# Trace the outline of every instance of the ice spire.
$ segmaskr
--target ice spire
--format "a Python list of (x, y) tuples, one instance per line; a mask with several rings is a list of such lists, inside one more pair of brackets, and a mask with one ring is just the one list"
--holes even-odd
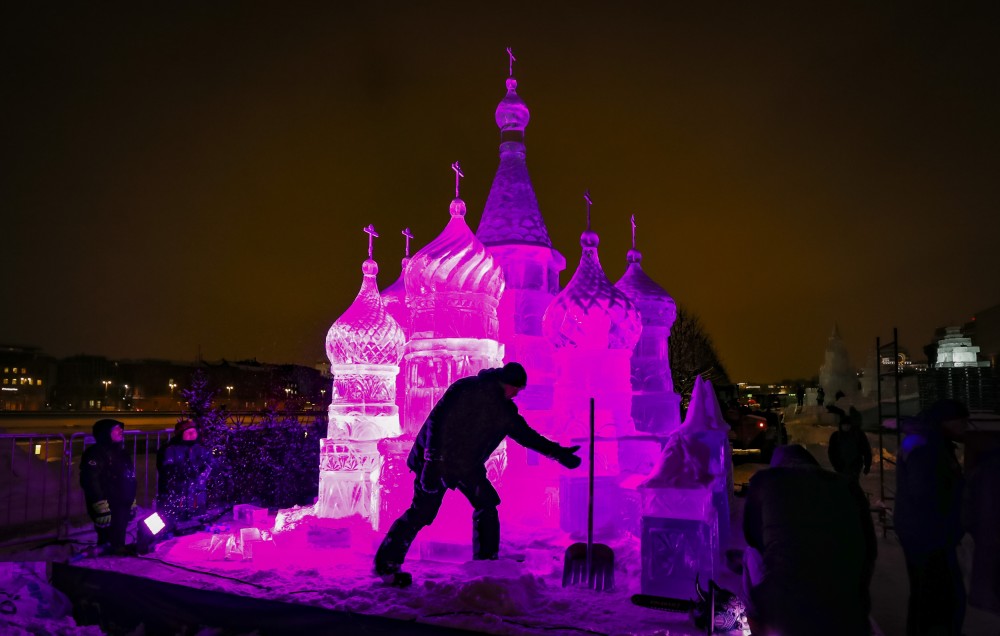
[(543, 333), (556, 348), (571, 347), (586, 349), (632, 349), (638, 340), (641, 330), (641, 321), (638, 310), (626, 294), (611, 284), (600, 263), (598, 249), (600, 238), (591, 228), (591, 207), (593, 202), (588, 189), (584, 196), (587, 207), (587, 228), (581, 235), (582, 254), (579, 266), (567, 286), (555, 298), (545, 312), (543, 320)]
[(437, 294), (481, 294), (491, 303), (492, 325), (485, 334), (476, 334), (476, 337), (496, 338), (495, 306), (504, 289), (504, 279), (502, 271), (480, 241), (473, 235), (466, 222), (466, 204), (459, 196), (461, 178), (465, 176), (458, 161), (451, 165), (455, 172), (456, 186), (456, 198), (451, 201), (449, 208), (451, 219), (441, 234), (415, 254), (405, 269), (404, 276), (407, 295), (416, 321), (418, 314), (439, 311), (433, 296)]
[(637, 224), (633, 213), (630, 220), (632, 236), (632, 248), (626, 253), (627, 269), (623, 276), (615, 285), (629, 296), (640, 308), (644, 325), (652, 323), (665, 326), (669, 330), (676, 318), (676, 305), (674, 300), (667, 291), (649, 277), (642, 268), (641, 263), (643, 256), (636, 246)]
[(362, 230), (368, 235), (368, 259), (362, 264), (363, 280), (357, 297), (344, 314), (333, 323), (328, 332), (326, 340), (326, 351), (332, 366), (351, 364), (397, 365), (399, 361), (404, 343), (403, 333), (397, 321), (387, 312), (379, 293), (376, 278), (379, 268), (373, 257), (373, 241), (378, 235), (373, 225), (369, 225)]
[(524, 132), (530, 118), (530, 113), (526, 105), (516, 92), (517, 81), (513, 76), (513, 64), (516, 59), (508, 46), (509, 76), (506, 81), (507, 92), (495, 111), (495, 120), (501, 134), (500, 161), (476, 235), (485, 245), (522, 244), (552, 247), (526, 165), (525, 155)]
[(398, 278), (382, 292), (382, 299), (388, 312), (399, 324), (403, 330), (405, 336), (408, 340), (410, 333), (410, 311), (406, 303), (406, 292), (404, 278), (404, 273), (410, 260), (410, 241), (415, 237), (408, 226), (400, 233), (405, 239), (405, 248), (404, 257), (401, 261), (401, 270)]

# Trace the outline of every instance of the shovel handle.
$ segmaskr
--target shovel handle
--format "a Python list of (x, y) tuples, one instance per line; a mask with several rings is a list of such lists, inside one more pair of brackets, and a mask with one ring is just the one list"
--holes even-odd
[(590, 435), (589, 439), (588, 504), (587, 549), (586, 569), (588, 584), (590, 583), (593, 570), (592, 565), (593, 539), (594, 497), (594, 489), (595, 449), (595, 399), (591, 396), (589, 404), (589, 431)]

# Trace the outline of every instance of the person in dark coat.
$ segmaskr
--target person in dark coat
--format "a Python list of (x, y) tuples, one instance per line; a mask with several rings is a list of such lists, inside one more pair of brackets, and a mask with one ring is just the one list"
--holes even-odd
[(803, 446), (789, 445), (776, 448), (769, 468), (755, 474), (750, 480), (744, 512), (743, 529), (748, 546), (744, 559), (745, 596), (753, 633), (775, 633), (784, 636), (858, 636), (870, 634), (870, 584), (877, 552), (876, 536), (866, 497), (857, 482), (822, 468)]
[(910, 586), (906, 636), (930, 634), (959, 635), (965, 617), (966, 594), (957, 556), (957, 547), (964, 533), (961, 521), (964, 480), (962, 468), (956, 456), (955, 442), (963, 439), (969, 412), (961, 402), (949, 399), (939, 401), (918, 415), (903, 422), (904, 437), (897, 459), (897, 485), (894, 515), (894, 528), (904, 552)]
[(158, 486), (157, 509), (175, 522), (187, 520), (205, 512), (207, 500), (207, 486), (214, 462), (210, 451), (200, 443), (198, 430), (194, 421), (187, 419), (177, 423), (173, 437), (157, 454)]
[(571, 468), (579, 467), (581, 460), (575, 453), (580, 446), (564, 447), (540, 435), (527, 424), (512, 400), (527, 383), (527, 375), (522, 365), (512, 362), (499, 369), (484, 369), (475, 376), (460, 379), (452, 384), (431, 411), (419, 432), (407, 460), (407, 465), (416, 475), (413, 500), (409, 508), (393, 523), (375, 555), (375, 572), (389, 583), (404, 586), (411, 582), (411, 576), (400, 569), (410, 545), (419, 531), (434, 520), (447, 489), (458, 489), (473, 505), (473, 559), (498, 559), (500, 531), (497, 509), (501, 499), (487, 477), (485, 463), (491, 454), (507, 436), (524, 446)]
[(111, 419), (101, 419), (92, 426), (95, 443), (86, 449), (81, 457), (80, 484), (84, 493), (88, 514), (94, 523), (97, 534), (98, 547), (103, 552), (121, 552), (125, 547), (127, 525), (135, 515), (136, 479), (134, 465), (131, 457), (124, 449), (124, 423)]
[(828, 457), (832, 466), (837, 473), (859, 480), (862, 473), (866, 475), (870, 472), (872, 461), (872, 452), (870, 442), (861, 428), (861, 415), (852, 405), (849, 415), (842, 419), (838, 426), (838, 430), (831, 434), (828, 445)]
[(1000, 617), (1000, 504), (1000, 447), (979, 455), (968, 474), (963, 507), (963, 523), (974, 540), (974, 551), (970, 578), (969, 605), (985, 610)]

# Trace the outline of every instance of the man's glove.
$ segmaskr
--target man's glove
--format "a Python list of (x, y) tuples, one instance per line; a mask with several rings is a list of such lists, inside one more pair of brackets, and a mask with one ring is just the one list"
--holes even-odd
[(109, 502), (106, 500), (101, 500), (92, 505), (92, 509), (95, 514), (94, 523), (99, 528), (105, 528), (111, 526), (111, 514)]
[(445, 487), (442, 475), (442, 462), (438, 461), (425, 461), (422, 468), (419, 480), (421, 489), (429, 493), (436, 493), (440, 491)]
[(575, 454), (580, 448), (580, 445), (576, 445), (569, 447), (560, 447), (553, 456), (554, 459), (562, 465), (570, 469), (574, 469), (580, 466), (582, 459)]

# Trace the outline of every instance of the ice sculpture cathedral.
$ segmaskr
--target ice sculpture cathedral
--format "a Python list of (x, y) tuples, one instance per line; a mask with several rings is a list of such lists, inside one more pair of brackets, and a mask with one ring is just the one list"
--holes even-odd
[[(435, 402), (453, 381), (514, 359), (525, 366), (530, 382), (515, 401), (532, 428), (562, 443), (582, 443), (587, 435), (590, 397), (596, 400), (598, 497), (607, 497), (597, 521), (610, 527), (620, 515), (619, 494), (628, 475), (646, 475), (660, 452), (662, 440), (680, 425), (679, 401), (670, 377), (668, 338), (676, 313), (672, 297), (641, 270), (641, 255), (635, 248), (635, 224), (625, 275), (613, 285), (604, 272), (598, 253), (599, 237), (590, 227), (590, 199), (587, 195), (587, 226), (581, 237), (582, 257), (566, 288), (560, 289), (560, 275), (567, 261), (552, 244), (527, 170), (525, 133), (531, 115), (511, 73), (494, 118), (500, 131), (499, 164), (478, 228), (473, 234), (459, 190), (461, 170), (456, 162), (456, 191), (443, 232), (410, 257), (409, 230), (401, 278), (379, 294), (373, 250), (374, 228), (369, 225), (369, 257), (362, 265), (362, 284), (356, 300), (328, 331), (326, 349), (334, 378), (327, 436), (321, 443), (319, 517), (359, 518), (382, 530), (409, 504), (412, 480), (404, 461), (416, 434)], [(503, 498), (504, 520), (555, 526), (577, 533), (585, 524), (586, 475), (573, 473), (513, 443), (499, 447), (487, 465), (489, 475)], [(468, 536), (467, 503), (458, 496), (445, 500), (454, 500), (462, 520), (456, 524), (438, 523), (438, 527), (458, 526), (461, 538)]]

